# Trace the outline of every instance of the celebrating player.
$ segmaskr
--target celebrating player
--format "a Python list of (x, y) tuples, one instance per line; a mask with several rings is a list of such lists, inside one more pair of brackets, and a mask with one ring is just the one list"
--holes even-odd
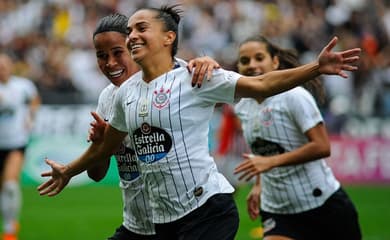
[[(235, 111), (240, 119), (245, 137), (251, 148), (253, 155), (245, 154), (245, 161), (237, 167), (236, 173), (242, 173), (241, 178), (249, 179), (256, 175), (256, 183), (249, 194), (247, 202), (249, 215), (253, 220), (259, 216), (259, 207), (261, 202), (260, 214), (264, 229), (264, 240), (301, 239), (346, 239), (357, 240), (361, 239), (361, 234), (356, 209), (324, 160), (330, 153), (330, 145), (325, 125), (320, 112), (313, 97), (309, 91), (322, 103), (324, 94), (320, 79), (314, 79), (305, 83), (302, 87), (298, 87), (266, 99), (242, 99), (235, 107)], [(285, 69), (299, 66), (298, 58), (294, 51), (280, 48), (261, 36), (255, 36), (244, 41), (239, 47), (238, 70), (241, 74), (252, 76), (259, 75), (279, 69)]]
[(145, 8), (137, 11), (129, 18), (128, 27), (129, 34), (128, 47), (135, 62), (140, 66), (141, 70), (121, 86), (116, 95), (113, 115), (105, 132), (103, 141), (99, 144), (92, 144), (88, 150), (79, 157), (64, 167), (59, 167), (55, 161), (46, 160), (53, 170), (41, 174), (50, 179), (38, 187), (41, 195), (55, 196), (68, 184), (70, 179), (95, 163), (106, 159), (128, 133), (134, 143), (135, 151), (140, 162), (140, 167), (151, 202), (152, 213), (157, 235), (163, 239), (234, 239), (238, 226), (238, 213), (232, 196), (233, 188), (229, 183), (217, 170), (215, 163), (209, 153), (208, 142), (208, 126), (216, 102), (232, 103), (236, 97), (264, 98), (281, 92), (301, 84), (321, 74), (336, 74), (346, 77), (344, 70), (356, 70), (354, 64), (359, 58), (360, 49), (354, 49), (338, 52), (331, 52), (337, 41), (336, 37), (324, 48), (315, 62), (297, 68), (281, 71), (276, 71), (256, 77), (244, 77), (237, 73), (221, 69), (215, 70), (209, 80), (204, 82), (202, 88), (192, 88), (190, 84), (191, 76), (187, 69), (177, 64), (174, 57), (177, 50), (178, 40), (179, 10), (174, 6), (158, 8)]
[(5, 54), (0, 54), (0, 163), (1, 179), (0, 206), (4, 231), (3, 240), (16, 240), (19, 226), (19, 214), (21, 207), (20, 175), (23, 166), (25, 149), (28, 142), (35, 114), (39, 107), (41, 101), (35, 86), (30, 80), (20, 77), (12, 75), (13, 65), (11, 58)]

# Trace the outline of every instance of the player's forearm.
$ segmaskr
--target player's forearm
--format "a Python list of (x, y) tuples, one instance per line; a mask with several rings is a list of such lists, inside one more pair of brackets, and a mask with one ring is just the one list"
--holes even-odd
[(103, 143), (99, 144), (92, 143), (89, 147), (86, 152), (85, 152), (78, 158), (66, 165), (66, 169), (64, 173), (69, 176), (72, 177), (79, 174), (87, 169), (95, 166), (98, 164), (103, 164), (106, 159), (110, 157), (110, 153), (103, 151)]
[(318, 72), (319, 67), (318, 63), (315, 62), (298, 67), (294, 69), (289, 69), (281, 71), (275, 71), (269, 72), (269, 77), (266, 73), (264, 76), (264, 81), (267, 85), (266, 89), (270, 89), (268, 94), (270, 96), (283, 91), (293, 88), (302, 84), (309, 80), (310, 80), (320, 75), (319, 70)]
[(80, 157), (70, 163), (66, 167), (65, 174), (72, 177), (80, 173), (97, 164), (101, 164), (109, 158), (110, 158), (113, 152), (120, 144), (128, 133), (121, 132), (110, 126), (108, 126), (105, 131), (103, 141), (99, 143), (94, 142), (90, 146)]
[(330, 154), (330, 148), (324, 144), (323, 145), (315, 143), (316, 142), (310, 142), (298, 148), (293, 151), (284, 153), (279, 155), (271, 156), (272, 160), (274, 166), (281, 166), (294, 165), (308, 162), (324, 158), (329, 156)]
[(264, 98), (269, 97), (293, 88), (302, 84), (320, 75), (318, 62), (314, 62), (312, 63), (303, 65), (296, 68), (268, 72), (268, 73), (254, 77), (243, 77), (246, 78), (251, 78), (249, 79), (244, 79), (245, 84), (244, 93), (247, 97), (259, 98)]

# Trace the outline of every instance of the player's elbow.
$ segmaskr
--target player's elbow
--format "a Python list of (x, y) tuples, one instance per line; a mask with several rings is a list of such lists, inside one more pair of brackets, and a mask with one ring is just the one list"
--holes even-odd
[(331, 150), (330, 145), (325, 144), (321, 146), (318, 150), (318, 152), (320, 156), (320, 158), (326, 158), (330, 156), (331, 154)]
[(97, 173), (99, 172), (89, 171), (88, 169), (87, 173), (89, 178), (96, 182), (98, 182), (102, 180), (104, 178), (105, 174)]

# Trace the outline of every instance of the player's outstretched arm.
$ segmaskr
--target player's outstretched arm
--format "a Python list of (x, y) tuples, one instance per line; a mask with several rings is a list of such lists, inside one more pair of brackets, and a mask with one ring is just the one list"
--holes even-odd
[(43, 177), (50, 177), (50, 179), (38, 186), (38, 190), (41, 196), (42, 195), (54, 196), (61, 192), (66, 185), (67, 185), (72, 177), (84, 171), (95, 164), (98, 164), (104, 161), (111, 156), (112, 153), (123, 140), (127, 133), (119, 131), (109, 125), (106, 129), (105, 132), (103, 141), (100, 143), (95, 143), (91, 144), (89, 148), (79, 157), (66, 165), (61, 165), (54, 161), (46, 159), (46, 163), (51, 167), (51, 171), (45, 172), (40, 175)]
[(259, 99), (269, 97), (298, 86), (322, 74), (333, 75), (338, 75), (345, 78), (347, 77), (346, 71), (353, 71), (357, 70), (357, 64), (359, 60), (360, 48), (355, 48), (337, 52), (331, 51), (337, 43), (338, 38), (334, 37), (323, 49), (319, 55), (316, 61), (294, 68), (269, 72), (265, 74), (253, 77), (241, 77), (238, 81), (236, 87), (236, 93), (237, 97), (249, 97)]

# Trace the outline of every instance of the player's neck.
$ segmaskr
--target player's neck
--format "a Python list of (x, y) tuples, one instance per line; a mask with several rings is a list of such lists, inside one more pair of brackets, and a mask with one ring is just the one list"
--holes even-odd
[(174, 62), (172, 58), (170, 57), (161, 58), (155, 57), (157, 58), (150, 58), (150, 60), (146, 60), (142, 65), (143, 79), (145, 82), (149, 82), (155, 79), (165, 73), (169, 72), (173, 68)]

